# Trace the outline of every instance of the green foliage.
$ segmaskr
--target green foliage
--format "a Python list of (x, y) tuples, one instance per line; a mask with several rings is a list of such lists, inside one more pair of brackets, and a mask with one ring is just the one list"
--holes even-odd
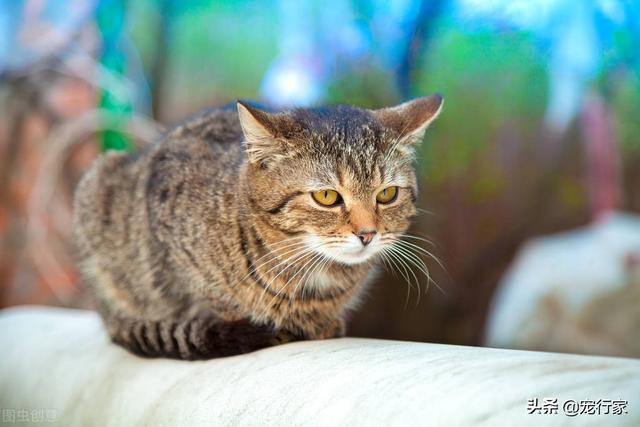
[(624, 151), (632, 151), (640, 154), (640, 77), (638, 73), (626, 72), (618, 77), (616, 86), (612, 97), (610, 106), (613, 111), (614, 124), (619, 143)]
[(603, 54), (601, 70), (594, 84), (598, 92), (605, 94), (610, 109), (612, 114), (617, 138), (623, 152), (629, 153), (634, 152), (640, 155), (640, 63), (637, 59), (638, 52), (637, 37), (628, 30), (619, 30), (614, 33), (613, 41), (610, 47)]
[[(118, 39), (121, 28), (121, 24), (124, 20), (124, 9), (122, 1), (115, 1), (99, 5), (96, 20), (104, 44), (100, 59), (102, 66), (111, 73), (115, 75), (122, 75), (126, 73), (126, 57), (124, 52), (116, 46), (114, 41)], [(124, 122), (133, 110), (131, 97), (117, 97), (107, 89), (101, 91), (99, 105), (101, 109), (121, 115)], [(117, 131), (109, 130), (103, 132), (99, 135), (102, 142), (100, 147), (104, 150), (129, 150), (134, 147), (129, 137)]]
[[(419, 94), (441, 92), (445, 97), (445, 105), (443, 113), (429, 133), (424, 152), (426, 161), (424, 165), (433, 179), (441, 179), (450, 174), (456, 175), (466, 169), (475, 155), (482, 150), (490, 149), (498, 137), (499, 131), (507, 124), (518, 124), (512, 128), (522, 136), (529, 135), (539, 126), (545, 106), (547, 85), (544, 61), (526, 33), (516, 32), (488, 32), (466, 33), (457, 30), (454, 26), (444, 25), (426, 48), (421, 63), (422, 72), (418, 72), (416, 86)], [(438, 146), (433, 145), (432, 141), (438, 141)], [(485, 183), (490, 186), (498, 185)]]
[(130, 37), (141, 60), (146, 73), (149, 74), (156, 54), (164, 50), (164, 54), (169, 54), (169, 46), (162, 46), (159, 44), (156, 36), (160, 22), (160, 11), (157, 6), (159, 0), (138, 0), (128, 3), (127, 18), (126, 26)]
[(158, 27), (160, 23), (160, 11), (153, 1), (145, 0), (141, 2), (133, 2), (130, 13), (130, 29), (132, 38), (140, 53), (146, 72), (150, 74), (155, 54), (168, 55), (166, 79), (162, 94), (165, 100), (171, 100), (171, 109), (192, 111), (201, 107), (240, 98), (256, 98), (262, 78), (272, 60), (277, 54), (277, 13), (269, 3), (242, 1), (223, 1), (211, 2), (200, 0), (173, 3), (172, 14), (165, 14), (169, 37), (167, 46), (160, 46), (157, 41)]
[(366, 67), (358, 68), (342, 73), (335, 79), (329, 82), (327, 98), (327, 104), (343, 104), (356, 105), (367, 108), (377, 108), (392, 105), (400, 101), (396, 92), (393, 75), (378, 67), (372, 67), (369, 63)]
[(187, 11), (176, 18), (176, 27), (181, 29), (173, 41), (171, 66), (175, 79), (173, 83), (175, 90), (185, 91), (206, 104), (214, 101), (205, 97), (213, 92), (218, 99), (255, 98), (261, 79), (270, 63), (277, 54), (275, 32), (265, 30), (270, 28), (266, 21), (275, 19), (273, 11), (254, 3), (248, 7), (261, 9), (244, 14), (238, 13), (236, 5), (218, 3), (213, 3), (205, 10)]

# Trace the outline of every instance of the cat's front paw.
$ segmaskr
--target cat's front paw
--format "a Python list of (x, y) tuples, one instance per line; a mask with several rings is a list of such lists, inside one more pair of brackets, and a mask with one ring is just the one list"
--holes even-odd
[(343, 337), (346, 333), (346, 323), (342, 320), (336, 320), (336, 321), (319, 329), (313, 334), (312, 339), (329, 339)]
[(218, 321), (210, 319), (198, 319), (191, 324), (190, 332), (188, 336), (193, 354), (192, 358), (201, 359), (230, 356), (255, 351), (270, 346), (270, 342), (275, 333), (271, 327), (266, 325), (257, 325), (245, 319), (233, 321)]
[(305, 338), (283, 329), (278, 332), (270, 341), (271, 346), (282, 345), (290, 342), (301, 341), (305, 339)]

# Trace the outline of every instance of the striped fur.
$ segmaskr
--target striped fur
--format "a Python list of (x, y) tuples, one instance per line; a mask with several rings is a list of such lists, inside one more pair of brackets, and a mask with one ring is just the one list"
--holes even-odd
[[(204, 111), (168, 132), (160, 141), (137, 154), (109, 153), (97, 160), (79, 184), (75, 197), (74, 234), (83, 282), (91, 289), (112, 340), (140, 356), (200, 359), (238, 354), (294, 340), (328, 338), (344, 335), (347, 315), (356, 306), (378, 261), (374, 254), (361, 262), (345, 262), (324, 253), (346, 247), (359, 227), (373, 227), (379, 236), (393, 236), (406, 230), (415, 211), (416, 179), (411, 163), (411, 147), (440, 109), (441, 98), (427, 97), (401, 108), (372, 111), (343, 107), (268, 113), (240, 103), (239, 112), (225, 107)], [(345, 204), (329, 209), (319, 207), (310, 197), (314, 187), (332, 185), (345, 193)], [(397, 201), (385, 207), (375, 205), (375, 191), (387, 182), (401, 187)], [(321, 242), (313, 248), (310, 239)]]

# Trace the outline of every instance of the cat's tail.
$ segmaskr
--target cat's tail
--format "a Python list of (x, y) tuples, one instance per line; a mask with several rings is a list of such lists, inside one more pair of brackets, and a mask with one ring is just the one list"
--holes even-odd
[(183, 321), (173, 320), (152, 321), (132, 319), (111, 318), (105, 321), (112, 341), (124, 347), (133, 353), (145, 357), (162, 357), (189, 360), (198, 360), (235, 355), (253, 351), (276, 344), (278, 334), (271, 327), (264, 325), (256, 325), (246, 320), (230, 321), (220, 321), (198, 318)]

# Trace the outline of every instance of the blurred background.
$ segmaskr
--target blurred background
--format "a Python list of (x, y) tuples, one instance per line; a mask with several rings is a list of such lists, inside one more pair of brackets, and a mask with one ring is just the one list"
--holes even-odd
[(427, 134), (418, 158), (423, 213), (411, 232), (433, 242), (416, 241), (437, 258), (425, 257), (432, 280), (419, 276), (421, 291), (407, 285), (404, 271), (383, 273), (350, 323), (350, 335), (394, 339), (640, 357), (640, 143), (640, 3), (629, 0), (345, 0), (320, 1), (272, 0), (0, 0), (0, 306), (43, 304), (71, 307), (91, 307), (76, 278), (70, 241), (71, 201), (75, 184), (94, 158), (106, 150), (135, 150), (155, 139), (163, 128), (204, 107), (245, 98), (283, 107), (344, 103), (374, 108), (435, 92), (445, 95), (445, 110)]

